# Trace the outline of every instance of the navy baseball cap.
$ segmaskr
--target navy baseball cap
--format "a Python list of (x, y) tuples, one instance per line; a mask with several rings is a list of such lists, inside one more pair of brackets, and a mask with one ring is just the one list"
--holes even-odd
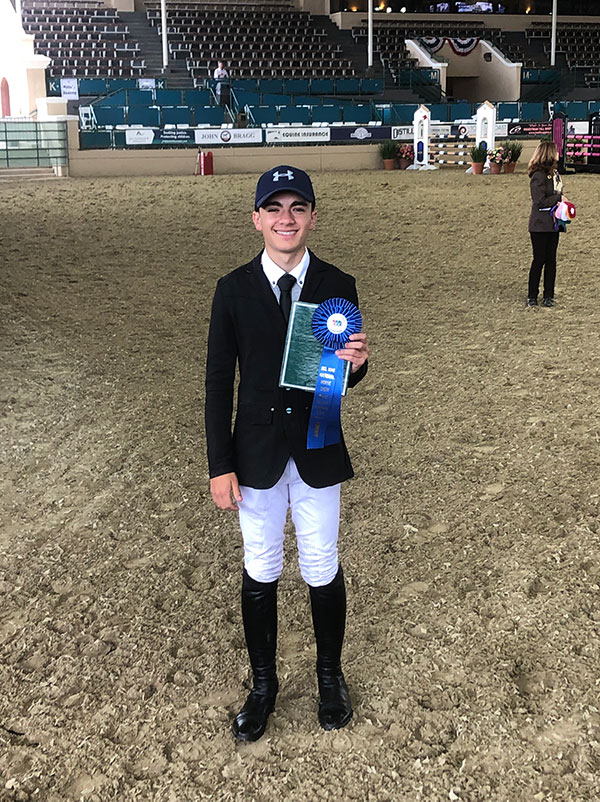
[(287, 165), (281, 165), (262, 174), (257, 183), (255, 198), (255, 210), (259, 209), (273, 194), (283, 191), (295, 192), (310, 203), (315, 205), (315, 197), (313, 188), (310, 178), (307, 173), (297, 168)]

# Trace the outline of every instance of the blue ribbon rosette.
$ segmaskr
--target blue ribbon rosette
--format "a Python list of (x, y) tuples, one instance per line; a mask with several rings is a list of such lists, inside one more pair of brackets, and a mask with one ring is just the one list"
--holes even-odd
[(319, 367), (308, 429), (307, 442), (307, 449), (317, 449), (340, 442), (341, 436), (340, 416), (344, 379), (345, 361), (335, 355), (335, 351), (343, 348), (352, 334), (359, 333), (362, 328), (362, 318), (357, 307), (344, 298), (332, 298), (320, 304), (314, 312), (312, 320), (312, 330), (315, 338), (324, 346)]

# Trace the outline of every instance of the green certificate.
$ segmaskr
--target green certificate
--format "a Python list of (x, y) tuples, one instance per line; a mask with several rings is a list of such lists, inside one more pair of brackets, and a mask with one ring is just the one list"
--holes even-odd
[[(314, 392), (322, 356), (323, 347), (314, 336), (312, 330), (312, 317), (318, 305), (301, 301), (293, 303), (289, 321), (279, 383), (280, 387), (286, 387)], [(343, 385), (343, 395), (346, 394), (350, 369), (350, 363), (346, 362), (344, 366)]]

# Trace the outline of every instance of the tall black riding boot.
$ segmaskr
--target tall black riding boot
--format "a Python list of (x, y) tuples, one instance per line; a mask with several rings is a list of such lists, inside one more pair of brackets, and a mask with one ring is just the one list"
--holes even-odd
[(256, 741), (265, 733), (268, 717), (273, 710), (278, 689), (278, 682), (276, 674), (277, 608), (277, 580), (270, 583), (261, 583), (253, 580), (244, 569), (242, 588), (242, 613), (246, 642), (253, 674), (253, 687), (243, 707), (233, 722), (232, 731), (239, 741)]
[(346, 597), (343, 572), (340, 566), (334, 580), (326, 586), (316, 587), (309, 586), (313, 621), (317, 647), (317, 674), (320, 700), (318, 714), (320, 724), (326, 730), (343, 728), (350, 720), (353, 714), (351, 702), (341, 667), (341, 654), (344, 636), (346, 612)]

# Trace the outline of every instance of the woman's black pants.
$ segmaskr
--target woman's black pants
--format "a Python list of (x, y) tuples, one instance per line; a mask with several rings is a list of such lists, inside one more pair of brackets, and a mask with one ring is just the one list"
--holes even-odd
[(537, 298), (542, 270), (544, 270), (544, 298), (553, 298), (556, 273), (556, 256), (559, 238), (559, 232), (530, 232), (533, 251), (533, 258), (529, 274), (528, 298)]

